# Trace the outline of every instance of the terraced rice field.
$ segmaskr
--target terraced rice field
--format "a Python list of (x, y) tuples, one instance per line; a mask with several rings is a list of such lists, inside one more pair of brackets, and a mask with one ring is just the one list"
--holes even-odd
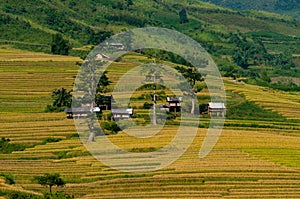
[(253, 85), (246, 85), (243, 83), (237, 83), (227, 82), (226, 89), (245, 95), (247, 99), (254, 102), (258, 105), (278, 113), (291, 119), (299, 119), (300, 117), (299, 96), (299, 92), (290, 92), (276, 91), (266, 88)]
[[(78, 68), (75, 64), (78, 58), (55, 57), (59, 60), (46, 61), (42, 58), (43, 54), (32, 54), (29, 61), (27, 52), (14, 52), (19, 56), (17, 61), (7, 60), (8, 54), (0, 50), (0, 137), (10, 138), (14, 143), (41, 143), (45, 138), (54, 137), (63, 139), (59, 142), (49, 143), (9, 154), (0, 154), (0, 173), (11, 173), (15, 175), (16, 185), (10, 186), (9, 189), (35, 192), (41, 192), (46, 189), (31, 181), (33, 177), (47, 173), (60, 173), (67, 182), (66, 188), (55, 188), (55, 190), (63, 190), (67, 193), (74, 194), (76, 198), (90, 199), (107, 198), (299, 198), (300, 192), (300, 138), (299, 134), (300, 100), (298, 93), (287, 93), (267, 90), (255, 86), (226, 82), (225, 89), (244, 94), (247, 99), (261, 106), (281, 114), (293, 120), (283, 121), (261, 121), (262, 125), (269, 126), (273, 128), (260, 128), (251, 124), (259, 122), (250, 120), (228, 120), (229, 125), (224, 129), (220, 138), (212, 152), (203, 159), (199, 159), (198, 154), (207, 129), (200, 127), (193, 142), (186, 152), (176, 161), (167, 167), (157, 171), (140, 173), (125, 173), (110, 168), (94, 158), (88, 153), (77, 136), (73, 120), (66, 119), (64, 113), (47, 113), (43, 112), (46, 105), (51, 103), (50, 94), (54, 88), (64, 87), (70, 89)], [(153, 138), (143, 139), (133, 142), (131, 137), (121, 133), (109, 136), (110, 140), (122, 148), (129, 150), (136, 148), (160, 147), (175, 136), (177, 126), (166, 126), (163, 131)], [(118, 63), (110, 69), (110, 77), (122, 75), (122, 64)], [(0, 181), (0, 190), (7, 190), (7, 185)], [(233, 124), (248, 124), (247, 128)], [(51, 55), (43, 55), (48, 58), (53, 59)], [(203, 118), (204, 123), (208, 119)], [(290, 124), (294, 128), (288, 128)]]

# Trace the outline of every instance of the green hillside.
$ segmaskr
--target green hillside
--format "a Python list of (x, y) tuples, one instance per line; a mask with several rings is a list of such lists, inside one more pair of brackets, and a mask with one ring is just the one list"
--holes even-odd
[[(206, 50), (212, 54), (223, 75), (236, 78), (243, 77), (251, 78), (248, 82), (265, 86), (272, 83), (271, 87), (287, 90), (292, 86), (292, 90), (297, 90), (296, 85), (298, 81), (300, 64), (299, 58), (300, 50), (300, 22), (290, 17), (265, 12), (249, 11), (237, 11), (217, 6), (197, 0), (184, 1), (174, 0), (155, 1), (143, 0), (115, 0), (90, 0), (86, 1), (62, 0), (53, 0), (49, 1), (39, 0), (26, 0), (21, 3), (11, 0), (5, 0), (1, 5), (0, 10), (1, 16), (0, 21), (2, 34), (0, 40), (0, 44), (8, 45), (17, 48), (34, 51), (40, 51), (50, 53), (53, 35), (59, 33), (68, 41), (73, 48), (68, 54), (79, 56), (84, 56), (90, 47), (98, 44), (109, 36), (119, 32), (137, 27), (155, 26), (175, 29), (186, 34), (201, 43)], [(183, 24), (178, 13), (185, 8), (187, 15), (187, 20)], [(82, 46), (88, 46), (84, 51)]]
[(300, 1), (298, 0), (266, 0), (262, 1), (256, 0), (251, 1), (243, 0), (204, 0), (202, 1), (213, 3), (217, 5), (240, 10), (261, 10), (270, 12), (274, 12), (276, 13), (289, 15), (298, 18), (300, 18)]

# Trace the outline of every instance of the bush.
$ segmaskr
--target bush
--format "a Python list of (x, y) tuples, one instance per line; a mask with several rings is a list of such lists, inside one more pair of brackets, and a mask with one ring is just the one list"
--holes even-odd
[(51, 105), (47, 105), (46, 109), (45, 107), (45, 112), (62, 112), (66, 109), (64, 108), (69, 108), (67, 107), (55, 107)]
[(53, 153), (58, 156), (56, 157), (59, 159), (63, 159), (76, 157), (87, 156), (91, 154), (87, 151), (79, 151), (73, 150), (75, 151), (70, 150), (72, 151), (68, 151), (64, 150), (66, 151), (60, 151)]
[(115, 134), (119, 132), (120, 131), (121, 131), (120, 127), (118, 126), (116, 122), (102, 122), (101, 124), (101, 128), (104, 130), (105, 134)]
[(176, 119), (177, 114), (173, 112), (168, 112), (167, 114), (167, 118), (165, 119), (169, 120), (173, 120)]
[(58, 142), (62, 140), (61, 138), (47, 138), (43, 140), (42, 143), (43, 145), (49, 143), (54, 142)]
[(153, 104), (151, 103), (145, 102), (143, 105), (143, 109), (150, 109), (151, 108)]
[[(70, 195), (65, 193), (62, 191), (57, 191), (57, 192), (53, 194), (52, 199), (74, 199), (74, 195)], [(50, 199), (50, 195), (51, 194), (47, 193), (45, 195), (44, 193), (44, 198), (46, 199)]]
[(24, 149), (31, 146), (25, 144), (21, 144), (9, 143), (10, 141), (10, 139), (2, 138), (0, 141), (0, 153), (7, 154), (12, 153), (14, 151), (21, 151), (26, 150)]
[(5, 181), (5, 183), (10, 185), (15, 184), (14, 177), (14, 176), (15, 175), (11, 174), (0, 173), (0, 176), (4, 177)]
[(15, 192), (7, 194), (8, 198), (9, 199), (42, 199), (42, 197), (40, 196), (35, 195), (31, 194), (24, 193), (20, 192)]
[(199, 110), (201, 114), (204, 113), (206, 113), (208, 110), (208, 104), (200, 104), (199, 106)]

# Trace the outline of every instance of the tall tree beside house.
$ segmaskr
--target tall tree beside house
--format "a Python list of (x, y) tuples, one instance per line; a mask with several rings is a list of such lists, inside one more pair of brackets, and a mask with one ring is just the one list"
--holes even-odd
[(50, 197), (50, 199), (52, 199), (52, 187), (54, 186), (61, 187), (65, 186), (66, 183), (65, 182), (60, 176), (61, 175), (56, 173), (54, 174), (48, 174), (48, 173), (42, 176), (36, 176), (34, 179), (34, 181), (36, 181), (41, 185), (47, 187), (49, 187)]
[[(107, 70), (106, 72), (105, 70), (100, 78), (99, 82), (97, 86), (96, 91), (95, 101), (98, 106), (99, 104), (103, 103), (103, 100), (105, 100), (104, 95), (107, 91), (108, 86), (112, 83), (109, 79), (106, 74), (107, 74)], [(105, 103), (109, 103), (111, 102), (107, 102)]]
[(68, 55), (69, 51), (71, 47), (71, 46), (68, 40), (64, 39), (62, 35), (60, 34), (56, 34), (52, 36), (51, 47), (51, 52), (54, 54), (64, 55)]
[(183, 8), (179, 13), (180, 20), (180, 24), (183, 24), (188, 22), (187, 12), (186, 9)]
[(109, 84), (112, 83), (107, 76), (107, 71), (104, 71), (101, 76), (96, 89), (96, 94), (102, 94), (107, 92), (107, 86), (111, 85)]
[[(176, 66), (175, 69), (182, 74), (184, 78), (185, 78), (192, 88), (193, 89), (191, 92), (187, 92), (185, 93), (191, 97), (191, 102), (192, 104), (190, 113), (193, 115), (195, 114), (195, 92), (199, 92), (201, 90), (196, 90), (195, 86), (197, 81), (202, 81), (204, 80), (201, 75), (197, 70), (195, 67), (190, 67)], [(184, 87), (182, 89), (186, 91), (189, 91), (186, 84), (181, 84), (180, 87)]]
[[(96, 107), (96, 103), (97, 95), (104, 92), (106, 88), (110, 83), (109, 79), (106, 75), (107, 72), (102, 70), (102, 66), (107, 62), (87, 58), (87, 59), (82, 65), (79, 73), (75, 82), (75, 93), (81, 93), (80, 95), (74, 96), (75, 100), (73, 104), (78, 104), (88, 107), (92, 110)], [(89, 131), (89, 135), (86, 142), (92, 142), (95, 138), (95, 129), (94, 124), (97, 120), (95, 114), (91, 112), (86, 119), (86, 122), (88, 126)], [(98, 82), (98, 77), (100, 78)]]

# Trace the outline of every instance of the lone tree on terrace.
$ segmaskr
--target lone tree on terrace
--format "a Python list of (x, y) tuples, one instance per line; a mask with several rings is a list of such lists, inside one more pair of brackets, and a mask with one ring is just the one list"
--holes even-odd
[(61, 179), (60, 174), (54, 173), (56, 174), (48, 174), (48, 173), (43, 176), (37, 176), (33, 179), (43, 186), (48, 187), (49, 187), (50, 197), (50, 199), (52, 199), (52, 188), (53, 186), (62, 187), (66, 184), (62, 178)]

